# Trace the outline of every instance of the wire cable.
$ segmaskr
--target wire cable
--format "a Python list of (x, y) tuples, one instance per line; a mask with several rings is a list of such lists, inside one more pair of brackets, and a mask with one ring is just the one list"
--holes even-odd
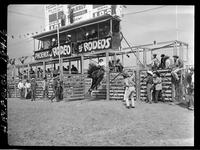
[(25, 16), (34, 17), (38, 19), (44, 19), (44, 17), (31, 15), (32, 14), (25, 14), (21, 12), (19, 12), (8, 10), (8, 12), (16, 14)]

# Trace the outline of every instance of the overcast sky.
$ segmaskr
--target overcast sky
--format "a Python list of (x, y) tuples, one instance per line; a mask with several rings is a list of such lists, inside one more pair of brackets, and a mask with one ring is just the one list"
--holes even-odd
[[(176, 6), (174, 5), (167, 6), (149, 11), (138, 13), (133, 13), (147, 9), (159, 7), (159, 5), (127, 5), (126, 4), (127, 8), (123, 8), (123, 13), (124, 15), (121, 22), (122, 31), (125, 36), (131, 45), (139, 45), (152, 43), (155, 39), (158, 42), (176, 40)], [(40, 33), (44, 26), (44, 12), (43, 5), (8, 5), (8, 21), (7, 26), (9, 39), (8, 40), (8, 54), (10, 58), (23, 56), (27, 56), (33, 55), (33, 39), (27, 39), (27, 33), (31, 34), (36, 32)], [(177, 20), (179, 32), (178, 36), (178, 40), (185, 42), (189, 44), (189, 52), (190, 64), (193, 64), (194, 60), (194, 6), (183, 6), (179, 5), (177, 10), (178, 14), (178, 20)], [(12, 40), (12, 34), (15, 37)], [(26, 35), (26, 37), (23, 36)]]

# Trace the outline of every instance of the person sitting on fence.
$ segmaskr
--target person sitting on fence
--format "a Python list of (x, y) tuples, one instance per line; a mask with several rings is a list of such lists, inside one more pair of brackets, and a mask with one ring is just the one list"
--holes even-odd
[(165, 57), (164, 59), (165, 55), (163, 54), (161, 54), (161, 59), (159, 67), (159, 69), (165, 69)]
[(48, 85), (47, 78), (46, 77), (42, 78), (44, 79), (43, 82), (43, 98), (46, 98), (47, 100), (48, 96)]
[(125, 90), (124, 97), (126, 105), (126, 106), (129, 110), (130, 107), (129, 98), (131, 99), (131, 107), (134, 108), (135, 108), (134, 96), (135, 88), (134, 78), (133, 74), (131, 75), (128, 74), (128, 72), (123, 72), (122, 75), (124, 78)]
[(29, 99), (30, 95), (30, 91), (31, 85), (28, 79), (27, 78), (25, 85), (25, 98), (28, 99)]
[(78, 69), (73, 65), (72, 64), (71, 73), (73, 74), (77, 74), (78, 73)]
[(154, 91), (155, 89), (155, 101), (154, 99), (155, 103), (157, 103), (162, 90), (162, 80), (160, 76), (160, 73), (159, 72), (155, 72), (153, 80), (153, 83), (155, 87)]
[(18, 88), (20, 91), (20, 97), (21, 99), (25, 96), (23, 96), (24, 85), (21, 79), (20, 79), (18, 84)]
[(174, 57), (174, 65), (172, 69), (172, 73), (171, 71), (172, 77), (176, 80), (174, 81), (179, 81), (178, 71), (179, 73), (183, 68), (183, 63), (182, 59), (181, 59), (176, 55), (172, 56)]
[(117, 59), (116, 63), (115, 67), (116, 65), (116, 71), (118, 72), (122, 72), (124, 67), (123, 66), (120, 61), (120, 59)]
[(36, 95), (36, 90), (37, 84), (35, 78), (32, 78), (31, 81), (31, 101), (35, 101)]
[(156, 58), (157, 54), (153, 54), (153, 58), (151, 62), (151, 66), (153, 71), (158, 69), (160, 63), (157, 57)]
[(147, 101), (146, 102), (151, 104), (152, 102), (152, 98), (153, 100), (152, 96), (153, 98), (152, 94), (154, 86), (153, 88), (153, 72), (151, 71), (147, 71), (147, 78), (146, 82), (147, 88)]

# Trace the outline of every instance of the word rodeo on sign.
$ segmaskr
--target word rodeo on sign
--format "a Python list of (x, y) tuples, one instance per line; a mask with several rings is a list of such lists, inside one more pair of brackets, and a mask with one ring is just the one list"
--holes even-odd
[(107, 37), (107, 38), (97, 40), (89, 41), (78, 44), (78, 48), (79, 52), (78, 50), (79, 53), (88, 52), (95, 50), (95, 51), (98, 50), (103, 50), (111, 48), (111, 37)]
[[(71, 48), (72, 47), (68, 44), (66, 45), (64, 45), (60, 46), (60, 56), (70, 56), (72, 51)], [(51, 49), (53, 50), (52, 51), (53, 57), (58, 57), (59, 55), (59, 47), (55, 47)]]

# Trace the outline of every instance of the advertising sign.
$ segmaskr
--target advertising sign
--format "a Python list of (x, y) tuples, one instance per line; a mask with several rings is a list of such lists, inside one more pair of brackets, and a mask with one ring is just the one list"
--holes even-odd
[(92, 5), (74, 5), (76, 6), (72, 6), (74, 21), (75, 22), (77, 22), (89, 19), (91, 18), (91, 15)]
[[(35, 60), (38, 60), (50, 58), (51, 54), (52, 56), (52, 58), (58, 58), (59, 56), (59, 50), (58, 46), (56, 47), (54, 47), (50, 49), (39, 51), (35, 51), (34, 57), (35, 55)], [(60, 45), (60, 56), (63, 57), (71, 56), (72, 51), (70, 43), (68, 43)]]
[(38, 60), (50, 58), (51, 50), (49, 49), (45, 50), (39, 51), (35, 51), (34, 56), (35, 60)]
[[(60, 45), (60, 53), (61, 57), (64, 57), (71, 56), (72, 51), (70, 43), (66, 44)], [(52, 57), (55, 58), (59, 57), (59, 48), (58, 47), (54, 47), (53, 49), (52, 47)]]
[(110, 37), (104, 37), (106, 38), (100, 39), (87, 41), (79, 43), (78, 44), (78, 53), (84, 53), (94, 51), (103, 50), (108, 49), (112, 47), (112, 38)]

